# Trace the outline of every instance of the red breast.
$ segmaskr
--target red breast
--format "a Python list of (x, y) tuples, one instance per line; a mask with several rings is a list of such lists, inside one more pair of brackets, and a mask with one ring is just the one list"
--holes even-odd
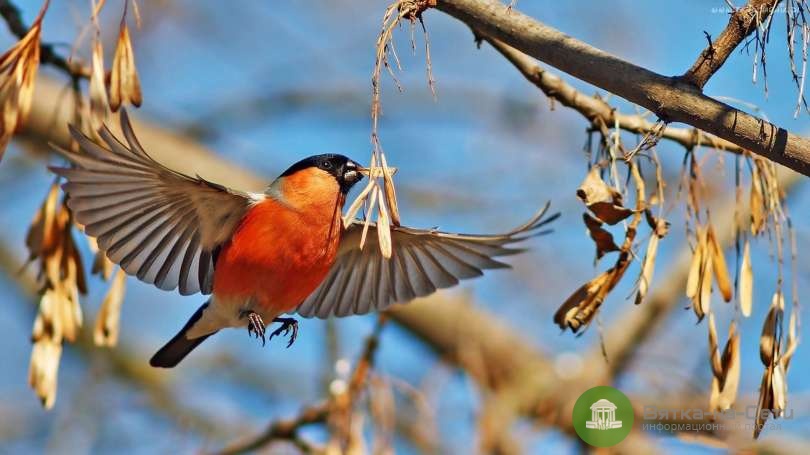
[(214, 278), (214, 293), (218, 296), (256, 298), (260, 306), (271, 311), (285, 312), (293, 309), (315, 290), (325, 277), (334, 262), (341, 236), (342, 225), (341, 214), (345, 197), (335, 179), (327, 173), (317, 168), (308, 168), (285, 177), (277, 185), (278, 194), (254, 205), (245, 215), (230, 241), (225, 244), (218, 258)]

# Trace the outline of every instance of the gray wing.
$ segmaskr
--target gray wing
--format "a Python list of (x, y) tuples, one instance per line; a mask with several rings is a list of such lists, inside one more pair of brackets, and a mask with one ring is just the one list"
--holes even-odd
[(105, 126), (98, 132), (105, 144), (99, 145), (71, 126), (69, 131), (81, 148), (81, 153), (57, 150), (76, 167), (70, 168), (51, 167), (52, 171), (66, 179), (63, 189), (68, 195), (68, 204), (77, 222), (83, 226), (86, 234), (97, 238), (99, 247), (112, 262), (119, 264), (129, 274), (165, 290), (179, 288), (181, 295), (212, 292), (214, 260), (220, 245), (229, 238), (253, 200), (248, 194), (232, 190), (197, 177), (193, 178), (169, 169), (152, 159), (143, 149), (135, 136), (126, 113), (122, 110), (121, 125), (127, 144), (120, 142)]
[(493, 258), (519, 253), (525, 250), (509, 246), (528, 238), (550, 232), (541, 228), (557, 218), (559, 213), (543, 218), (549, 207), (548, 203), (529, 222), (507, 233), (496, 235), (471, 235), (447, 233), (434, 230), (424, 230), (392, 226), (392, 257), (386, 260), (379, 250), (375, 225), (370, 226), (363, 250), (358, 248), (363, 227), (362, 221), (356, 220), (344, 232), (336, 261), (322, 284), (294, 311), (302, 316), (324, 318), (335, 316), (340, 317), (382, 310), (395, 303), (406, 302), (458, 284), (460, 280), (481, 276), (485, 269), (505, 268), (510, 266)]

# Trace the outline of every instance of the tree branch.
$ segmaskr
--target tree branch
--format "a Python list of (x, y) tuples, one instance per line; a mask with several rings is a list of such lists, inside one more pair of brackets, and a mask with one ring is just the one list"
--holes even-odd
[(436, 8), (459, 19), (482, 34), (502, 41), (531, 56), (549, 64), (573, 76), (628, 100), (651, 111), (666, 122), (682, 122), (703, 130), (806, 175), (810, 175), (810, 139), (799, 136), (762, 119), (751, 115), (704, 95), (698, 88), (678, 77), (667, 77), (630, 63), (562, 33), (494, 0), (437, 0)]
[(730, 55), (745, 38), (756, 30), (759, 25), (767, 20), (781, 0), (750, 0), (746, 5), (732, 12), (728, 24), (721, 34), (703, 50), (691, 68), (682, 76), (684, 80), (702, 89), (710, 78), (720, 69)]
[[(622, 114), (601, 98), (586, 95), (579, 91), (552, 72), (541, 67), (532, 58), (499, 40), (484, 35), (482, 39), (491, 45), (516, 67), (527, 80), (535, 85), (548, 97), (559, 102), (563, 105), (579, 112), (593, 125), (598, 128), (600, 123), (609, 127), (616, 124), (623, 130), (638, 134), (654, 134), (655, 123), (651, 122), (641, 115)], [(739, 154), (743, 150), (740, 146), (695, 128), (689, 129), (666, 126), (660, 137), (676, 142), (689, 150), (701, 145), (707, 145)]]
[(217, 455), (233, 455), (251, 452), (263, 447), (275, 441), (282, 440), (290, 441), (306, 453), (314, 451), (309, 443), (301, 439), (298, 433), (302, 427), (313, 424), (324, 423), (327, 419), (330, 408), (329, 401), (324, 401), (304, 408), (296, 417), (277, 420), (270, 424), (268, 428), (259, 435), (244, 442), (238, 442), (219, 451)]

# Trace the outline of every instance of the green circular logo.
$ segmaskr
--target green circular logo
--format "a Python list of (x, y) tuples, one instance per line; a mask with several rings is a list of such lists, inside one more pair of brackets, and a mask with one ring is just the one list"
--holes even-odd
[(586, 391), (576, 401), (573, 411), (573, 423), (575, 431), (582, 440), (592, 446), (599, 447), (611, 447), (623, 441), (630, 432), (634, 422), (634, 414), (632, 406), (628, 398), (621, 391), (609, 386), (597, 386)]

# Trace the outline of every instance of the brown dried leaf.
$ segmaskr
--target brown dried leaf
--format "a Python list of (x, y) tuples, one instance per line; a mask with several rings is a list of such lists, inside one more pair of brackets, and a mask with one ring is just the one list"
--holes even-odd
[(119, 268), (103, 301), (96, 319), (93, 336), (94, 342), (97, 346), (104, 346), (111, 347), (117, 344), (119, 333), (120, 312), (125, 292), (126, 275), (123, 269)]
[(386, 202), (390, 211), (391, 222), (395, 226), (400, 226), (400, 219), (395, 188), (392, 177), (397, 170), (388, 166), (384, 153), (380, 153), (381, 161), (382, 165)]
[(702, 229), (698, 225), (697, 229), (696, 236), (697, 241), (694, 249), (687, 280), (686, 287), (686, 296), (691, 299), (697, 296), (699, 289), (701, 268), (704, 261), (703, 257), (704, 253), (704, 243), (700, 240), (704, 237)]
[(740, 375), (740, 342), (739, 335), (736, 330), (736, 324), (732, 322), (729, 329), (729, 337), (725, 347), (722, 359), (722, 364), (723, 374), (722, 378), (718, 378), (720, 393), (713, 409), (722, 410), (729, 409), (734, 403), (737, 397)]
[(772, 365), (775, 357), (779, 355), (776, 351), (776, 341), (775, 337), (778, 329), (781, 323), (784, 307), (784, 298), (781, 291), (777, 291), (773, 296), (771, 305), (763, 325), (760, 341), (760, 355), (762, 363), (766, 366)]
[(117, 44), (110, 76), (109, 105), (113, 112), (117, 111), (123, 103), (129, 102), (135, 106), (140, 106), (142, 102), (142, 96), (139, 79), (135, 63), (132, 45), (126, 21), (122, 20)]
[(622, 221), (632, 215), (633, 211), (620, 205), (603, 202), (598, 202), (587, 206), (594, 214), (597, 218), (610, 225), (614, 225)]
[(105, 83), (105, 74), (103, 60), (103, 49), (100, 38), (97, 34), (93, 47), (91, 69), (91, 76), (89, 86), (90, 105), (91, 117), (90, 115), (92, 130), (99, 130), (104, 124), (109, 114), (109, 105)]
[(99, 274), (106, 282), (111, 277), (114, 264), (108, 259), (103, 251), (99, 250), (96, 238), (87, 236), (88, 245), (94, 254), (94, 258), (91, 270), (91, 274)]
[(765, 228), (767, 220), (767, 213), (765, 205), (762, 187), (758, 167), (755, 162), (752, 168), (752, 179), (750, 195), (750, 210), (751, 224), (750, 228), (753, 235), (757, 235), (763, 232)]
[(712, 376), (710, 393), (709, 406), (710, 409), (713, 410), (719, 409), (719, 403), (721, 399), (720, 382), (716, 376)]
[(25, 120), (30, 110), (37, 70), (39, 66), (40, 52), (41, 23), (50, 1), (45, 1), (37, 17), (25, 36), (0, 57), (0, 107), (2, 118), (0, 122), (0, 158), (1, 160), (6, 148), (16, 130)]
[(719, 379), (723, 378), (724, 373), (719, 350), (719, 345), (714, 316), (713, 314), (709, 314), (708, 324), (709, 344), (709, 350), (710, 362), (714, 377)]
[(583, 213), (583, 220), (588, 230), (590, 236), (594, 241), (596, 245), (597, 251), (596, 255), (597, 259), (601, 259), (607, 252), (619, 251), (619, 247), (615, 243), (612, 234), (603, 228), (601, 227), (603, 223), (587, 213)]
[(61, 342), (48, 338), (44, 338), (34, 342), (30, 360), (28, 379), (29, 385), (35, 392), (40, 399), (42, 406), (46, 409), (51, 409), (55, 402), (57, 390), (57, 377), (62, 349)]
[(654, 234), (660, 238), (666, 237), (669, 231), (670, 223), (662, 218), (655, 217), (649, 209), (644, 210), (646, 220), (649, 226), (653, 231)]
[[(71, 276), (70, 277), (77, 291), (83, 295), (86, 295), (88, 289), (81, 256), (72, 236), (70, 226), (67, 226), (64, 234), (65, 248), (65, 256), (62, 257), (68, 262), (72, 262)], [(63, 206), (63, 210), (67, 210), (67, 208)]]
[(710, 223), (707, 230), (707, 241), (711, 255), (712, 267), (717, 284), (720, 292), (726, 302), (730, 302), (733, 296), (733, 288), (732, 283), (722, 249), (716, 238), (712, 225)]
[(785, 373), (788, 370), (790, 361), (798, 346), (797, 323), (797, 313), (795, 305), (791, 312), (788, 327), (787, 345), (784, 353), (781, 358), (781, 361), (784, 367)]
[(650, 237), (642, 266), (642, 271), (639, 278), (639, 288), (636, 295), (635, 304), (637, 305), (641, 303), (646, 295), (652, 282), (654, 272), (659, 240), (659, 236), (654, 233)]
[(773, 405), (771, 409), (775, 418), (779, 417), (786, 406), (787, 392), (787, 383), (785, 379), (785, 371), (781, 363), (776, 363), (773, 367), (773, 372), (771, 384), (772, 387)]
[(54, 182), (50, 187), (45, 199), (36, 213), (27, 233), (25, 242), (29, 252), (29, 261), (36, 259), (44, 252), (45, 246), (50, 243), (46, 239), (46, 234), (51, 233), (51, 226), (55, 218), (55, 214), (59, 191), (59, 185)]
[(570, 328), (576, 333), (581, 326), (589, 324), (602, 302), (601, 301), (606, 292), (603, 288), (609, 285), (616, 270), (612, 268), (586, 283), (575, 291), (560, 307), (554, 315), (554, 321), (561, 329)]
[(760, 392), (756, 414), (756, 423), (754, 426), (754, 439), (758, 438), (772, 408), (774, 408), (773, 399), (772, 379), (773, 375), (773, 367), (769, 365), (764, 372), (760, 388)]
[(598, 219), (610, 225), (614, 225), (632, 215), (633, 211), (622, 206), (622, 195), (616, 190), (603, 181), (599, 174), (599, 167), (593, 166), (576, 192), (578, 196)]
[(738, 280), (738, 296), (740, 305), (741, 313), (746, 317), (750, 316), (752, 307), (753, 287), (753, 273), (750, 255), (750, 246), (749, 239), (746, 238), (743, 251), (743, 257), (741, 263), (740, 272)]
[(710, 311), (713, 269), (713, 262), (711, 258), (707, 237), (704, 230), (704, 234), (701, 238), (702, 262), (699, 279), (699, 290), (698, 294), (693, 300), (693, 309), (699, 321)]

